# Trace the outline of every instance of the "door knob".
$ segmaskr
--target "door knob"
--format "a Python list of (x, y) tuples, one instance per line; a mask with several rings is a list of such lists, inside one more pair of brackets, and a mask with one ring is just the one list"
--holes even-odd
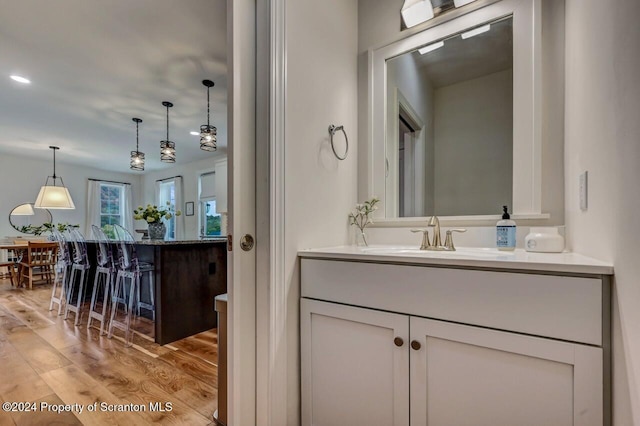
[(254, 246), (254, 240), (253, 236), (249, 234), (246, 234), (241, 238), (240, 243), (241, 249), (245, 251), (250, 251)]
[(415, 350), (419, 350), (421, 347), (421, 345), (419, 341), (413, 340), (411, 343), (411, 348)]
[(396, 337), (394, 340), (394, 344), (399, 347), (403, 346), (404, 342), (402, 338), (400, 337)]

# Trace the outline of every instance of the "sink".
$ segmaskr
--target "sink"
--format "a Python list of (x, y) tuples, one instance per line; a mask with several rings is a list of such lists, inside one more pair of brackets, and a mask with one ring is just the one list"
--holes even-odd
[(457, 247), (455, 251), (438, 251), (420, 250), (419, 248), (403, 246), (383, 246), (379, 247), (366, 247), (360, 248), (361, 252), (370, 254), (387, 255), (431, 257), (482, 258), (507, 258), (516, 256), (513, 252), (501, 251), (495, 248), (469, 247)]

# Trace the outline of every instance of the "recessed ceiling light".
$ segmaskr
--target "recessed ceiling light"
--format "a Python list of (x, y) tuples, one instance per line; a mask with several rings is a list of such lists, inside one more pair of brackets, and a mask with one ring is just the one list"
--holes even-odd
[(11, 75), (10, 78), (15, 81), (24, 84), (30, 84), (31, 82), (30, 80), (24, 77), (16, 75)]
[(200, 134), (200, 132), (196, 131), (190, 131), (190, 134), (195, 136), (199, 136)]
[(435, 50), (440, 48), (444, 46), (444, 42), (440, 41), (424, 47), (419, 49), (418, 52), (423, 55), (427, 53)]
[(490, 30), (490, 25), (486, 25), (474, 29), (470, 31), (462, 33), (461, 35), (462, 39), (467, 39)]

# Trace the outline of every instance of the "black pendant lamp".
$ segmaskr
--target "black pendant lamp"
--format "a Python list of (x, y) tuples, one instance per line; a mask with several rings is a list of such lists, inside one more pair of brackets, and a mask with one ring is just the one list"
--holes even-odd
[(169, 108), (173, 107), (172, 103), (167, 101), (163, 101), (162, 105), (166, 107), (167, 111), (166, 128), (166, 140), (162, 140), (160, 143), (161, 153), (161, 161), (167, 163), (175, 163), (176, 157), (175, 142), (169, 141)]
[(210, 88), (214, 86), (214, 82), (210, 80), (203, 80), (202, 84), (207, 87), (207, 124), (200, 126), (200, 149), (207, 151), (217, 151), (217, 128), (210, 125)]
[(136, 150), (131, 152), (130, 169), (137, 171), (144, 171), (145, 161), (145, 154), (139, 151), (139, 124), (143, 121), (138, 118), (131, 118), (136, 124)]

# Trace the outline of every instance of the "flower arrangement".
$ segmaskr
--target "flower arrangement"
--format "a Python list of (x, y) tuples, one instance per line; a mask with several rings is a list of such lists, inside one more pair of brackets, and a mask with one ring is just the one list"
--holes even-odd
[(181, 210), (174, 210), (173, 206), (168, 201), (166, 207), (160, 208), (155, 205), (147, 204), (146, 208), (140, 206), (134, 210), (134, 220), (145, 220), (148, 224), (157, 223), (161, 223), (161, 220), (164, 219), (168, 220), (174, 216), (181, 216)]
[(356, 204), (356, 208), (349, 215), (350, 225), (355, 225), (359, 229), (363, 244), (366, 246), (368, 245), (364, 231), (367, 226), (373, 223), (371, 216), (377, 209), (377, 205), (380, 200), (375, 196), (370, 200), (368, 200), (361, 204)]

